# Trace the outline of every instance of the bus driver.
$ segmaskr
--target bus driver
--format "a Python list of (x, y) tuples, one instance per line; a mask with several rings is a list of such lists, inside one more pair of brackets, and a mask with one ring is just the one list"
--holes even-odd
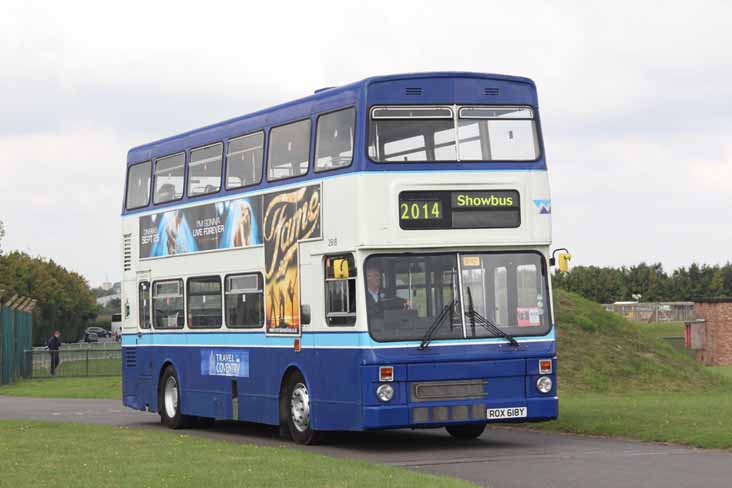
[(383, 318), (384, 310), (395, 310), (402, 309), (407, 310), (412, 308), (411, 302), (396, 296), (387, 296), (381, 288), (381, 280), (382, 270), (376, 265), (367, 266), (366, 272), (367, 290), (366, 296), (368, 317)]

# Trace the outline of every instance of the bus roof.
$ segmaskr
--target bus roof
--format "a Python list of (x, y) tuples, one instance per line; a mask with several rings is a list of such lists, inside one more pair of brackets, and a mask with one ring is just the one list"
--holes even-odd
[(388, 81), (411, 80), (430, 78), (472, 78), (496, 80), (511, 83), (528, 84), (532, 91), (536, 91), (534, 83), (530, 78), (506, 75), (455, 71), (457, 72), (439, 72), (409, 73), (370, 77), (359, 81), (338, 87), (330, 87), (317, 90), (311, 95), (244, 115), (202, 127), (132, 148), (128, 151), (127, 160), (128, 165), (184, 150), (184, 148), (199, 146), (220, 140), (224, 137), (231, 137), (260, 129), (267, 126), (277, 125), (308, 116), (314, 106), (325, 111), (356, 103), (361, 96), (367, 92), (370, 85)]

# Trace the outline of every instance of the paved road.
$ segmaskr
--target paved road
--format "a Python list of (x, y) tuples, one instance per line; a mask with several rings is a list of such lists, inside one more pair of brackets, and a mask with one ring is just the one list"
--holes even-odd
[[(732, 484), (732, 452), (702, 450), (658, 444), (533, 432), (509, 428), (491, 428), (477, 441), (455, 441), (441, 429), (421, 431), (402, 430), (370, 433), (340, 433), (333, 436), (328, 445), (305, 448), (331, 456), (355, 458), (428, 472), (455, 476), (495, 488), (606, 487), (660, 488), (679, 487), (729, 488)], [(0, 396), (0, 419), (29, 419), (129, 426), (162, 430), (157, 415), (130, 410), (113, 400), (32, 399)], [(261, 445), (282, 445), (275, 428), (243, 423), (220, 422), (210, 428), (193, 430), (192, 434), (242, 443), (255, 443)]]

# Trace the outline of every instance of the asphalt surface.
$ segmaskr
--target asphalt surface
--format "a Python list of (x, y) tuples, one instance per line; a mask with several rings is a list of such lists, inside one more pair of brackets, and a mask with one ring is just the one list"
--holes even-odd
[[(245, 423), (218, 422), (209, 428), (191, 430), (191, 434), (229, 441), (262, 445), (284, 445), (337, 457), (353, 458), (427, 472), (458, 477), (494, 488), (607, 487), (659, 488), (680, 487), (729, 488), (732, 484), (732, 452), (694, 449), (679, 446), (547, 433), (500, 427), (489, 428), (477, 441), (457, 441), (440, 429), (415, 431), (403, 430), (366, 433), (334, 433), (326, 445), (302, 447), (281, 440), (275, 428)], [(0, 396), (0, 419), (19, 419), (44, 420), (162, 429), (157, 415), (126, 409), (119, 401), (24, 398)]]

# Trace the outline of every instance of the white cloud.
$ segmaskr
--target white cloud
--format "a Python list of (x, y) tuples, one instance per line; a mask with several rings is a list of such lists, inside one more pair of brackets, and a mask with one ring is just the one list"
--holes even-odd
[(578, 262), (612, 265), (657, 259), (672, 267), (694, 260), (714, 262), (728, 260), (730, 235), (719, 223), (719, 215), (730, 207), (730, 112), (732, 65), (729, 61), (731, 3), (720, 0), (690, 3), (677, 2), (556, 2), (549, 4), (495, 1), (443, 2), (216, 2), (3, 2), (0, 10), (0, 217), (8, 223), (7, 245), (46, 255), (87, 274), (93, 282), (118, 277), (118, 224), (124, 160), (128, 147), (309, 94), (316, 88), (347, 83), (371, 75), (399, 72), (452, 69), (515, 74), (531, 77), (537, 82), (553, 191), (556, 242), (574, 249)]

